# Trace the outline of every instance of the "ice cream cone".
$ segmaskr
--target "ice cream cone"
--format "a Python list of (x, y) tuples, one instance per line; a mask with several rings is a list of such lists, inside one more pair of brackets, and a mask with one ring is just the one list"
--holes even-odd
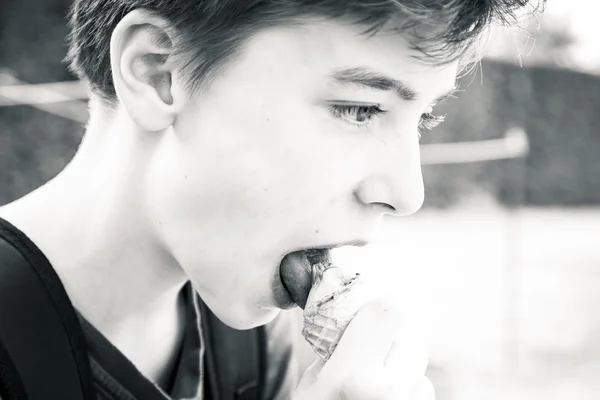
[(366, 301), (366, 294), (363, 287), (363, 283), (359, 274), (345, 274), (342, 269), (331, 264), (317, 263), (312, 266), (312, 287), (308, 297), (304, 311), (304, 321), (302, 333), (305, 338), (311, 345), (316, 354), (325, 362), (331, 357), (349, 323)]

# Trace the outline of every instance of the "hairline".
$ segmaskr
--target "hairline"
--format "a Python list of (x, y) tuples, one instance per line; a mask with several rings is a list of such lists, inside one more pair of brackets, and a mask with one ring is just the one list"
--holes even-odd
[[(289, 17), (274, 23), (257, 28), (244, 37), (235, 47), (232, 53), (217, 61), (202, 78), (193, 77), (185, 68), (180, 68), (178, 72), (182, 73), (185, 88), (191, 97), (200, 95), (209, 90), (213, 82), (239, 59), (245, 52), (249, 43), (259, 35), (269, 30), (278, 29), (306, 29), (320, 23), (328, 24), (334, 22), (350, 27), (358, 27), (357, 36), (372, 37), (378, 35), (391, 35), (404, 38), (412, 52), (411, 57), (416, 60), (432, 67), (442, 66), (460, 60), (459, 56), (450, 59), (442, 60), (432, 57), (420, 49), (417, 44), (413, 43), (409, 40), (410, 35), (393, 27), (386, 27), (387, 23), (376, 30), (372, 30), (372, 25), (353, 20), (349, 16), (333, 17), (327, 17), (315, 14), (308, 13), (302, 16)], [(113, 96), (104, 92), (100, 87), (96, 90), (91, 90), (92, 94), (98, 98), (102, 104), (110, 109), (116, 109), (120, 103), (117, 95)], [(194, 49), (180, 44), (173, 55), (176, 62), (182, 62), (186, 65), (193, 64), (193, 59), (187, 54), (194, 54)], [(473, 44), (469, 44), (461, 54), (467, 51)], [(93, 84), (88, 80), (88, 85), (93, 88)], [(475, 62), (470, 60), (469, 64)]]

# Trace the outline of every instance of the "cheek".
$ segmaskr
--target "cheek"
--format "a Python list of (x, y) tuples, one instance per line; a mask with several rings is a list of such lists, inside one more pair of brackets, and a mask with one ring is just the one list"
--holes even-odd
[[(156, 168), (162, 175), (158, 180), (166, 183), (156, 191), (163, 199), (163, 214), (172, 226), (171, 235), (186, 236), (177, 241), (198, 247), (198, 242), (210, 244), (213, 249), (227, 246), (249, 252), (275, 246), (284, 247), (291, 237), (297, 237), (330, 219), (346, 220), (353, 191), (367, 173), (374, 136), (364, 131), (344, 129), (340, 123), (299, 94), (289, 95), (279, 100), (263, 97), (247, 103), (242, 96), (225, 96), (234, 101), (218, 98), (202, 104), (179, 121), (175, 134), (166, 141), (162, 165)], [(243, 244), (252, 238), (252, 245)], [(216, 253), (208, 256), (217, 258)]]
[(360, 164), (360, 144), (352, 134), (342, 135), (311, 105), (296, 103), (288, 100), (279, 102), (273, 101), (246, 107), (243, 102), (231, 104), (227, 107), (214, 107), (197, 119), (194, 125), (197, 133), (186, 149), (195, 149), (184, 157), (190, 161), (188, 168), (195, 170), (203, 179), (203, 188), (211, 189), (208, 193), (223, 195), (225, 204), (240, 202), (251, 202), (277, 209), (293, 208), (297, 202), (304, 204), (316, 193), (330, 195), (348, 185), (349, 177), (357, 175), (351, 170)]

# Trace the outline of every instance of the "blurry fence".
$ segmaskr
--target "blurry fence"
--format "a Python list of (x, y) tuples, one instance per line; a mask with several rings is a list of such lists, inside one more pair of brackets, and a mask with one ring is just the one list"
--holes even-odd
[(465, 163), (424, 168), (425, 180), (429, 188), (428, 204), (437, 207), (452, 206), (475, 190), (485, 190), (503, 205), (512, 205), (518, 197), (531, 206), (588, 206), (600, 204), (600, 134), (599, 130), (600, 122), (600, 77), (577, 72), (546, 67), (519, 68), (515, 65), (490, 60), (482, 62), (479, 75), (461, 79), (461, 88), (465, 89), (457, 99), (440, 105), (440, 111), (448, 115), (443, 125), (424, 137), (425, 143), (488, 139), (496, 138), (513, 127), (521, 127), (527, 132), (530, 150), (517, 169), (512, 161), (493, 161), (486, 163)]
[[(4, 137), (5, 149), (0, 149), (0, 156), (6, 157), (0, 166), (20, 165), (31, 173), (26, 174), (32, 182), (39, 176), (35, 184), (21, 181), (19, 176), (2, 177), (2, 172), (0, 167), (0, 181), (7, 188), (13, 187), (14, 195), (21, 195), (53, 176), (60, 168), (46, 168), (68, 160), (81, 137), (82, 125), (88, 118), (86, 86), (78, 81), (71, 81), (35, 84), (30, 84), (16, 78), (14, 73), (6, 69), (0, 71), (0, 133), (6, 131), (9, 135)], [(504, 129), (486, 137), (473, 137), (468, 141), (460, 141), (456, 138), (447, 138), (446, 143), (422, 143), (421, 156), (428, 194), (425, 206), (450, 205), (462, 196), (468, 196), (477, 179), (477, 171), (488, 170), (486, 166), (474, 166), (479, 161), (503, 163), (510, 159), (527, 157), (530, 146), (529, 139), (523, 128), (507, 125)], [(502, 164), (499, 182), (494, 181), (495, 188), (485, 190), (498, 191), (498, 183), (501, 190), (507, 185), (512, 190), (505, 171), (515, 172), (511, 164)], [(31, 111), (31, 107), (47, 114), (61, 117), (42, 127), (30, 126), (49, 118)], [(0, 194), (0, 203), (9, 200), (10, 194)], [(36, 165), (23, 165), (23, 159), (38, 163)], [(30, 157), (34, 151), (43, 151), (42, 156)], [(12, 130), (20, 126), (20, 135)], [(14, 155), (19, 153), (22, 157), (18, 160)], [(22, 153), (27, 151), (31, 152), (28, 157)], [(499, 177), (496, 171), (491, 178)], [(27, 115), (34, 116), (29, 121)], [(5, 169), (5, 176), (10, 173)], [(8, 117), (4, 122), (2, 116)], [(519, 194), (519, 198), (527, 197)], [(51, 158), (51, 151), (55, 152)]]
[[(431, 132), (426, 132), (422, 140), (423, 170), (427, 194), (424, 208), (443, 208), (453, 206), (477, 192), (484, 191), (501, 204), (511, 206), (518, 200), (533, 206), (575, 206), (600, 204), (600, 144), (600, 114), (597, 110), (600, 99), (600, 77), (575, 72), (541, 67), (522, 68), (506, 63), (489, 60), (482, 63), (481, 75), (461, 78), (460, 87), (464, 90), (457, 99), (439, 106), (439, 113), (447, 114), (446, 123)], [(35, 81), (37, 77), (12, 69), (12, 77), (0, 79), (0, 85), (4, 85), (0, 103), (8, 106), (0, 107), (0, 133), (10, 136), (3, 139), (6, 151), (0, 148), (0, 157), (18, 163), (7, 150), (29, 143), (45, 143), (56, 150), (59, 158), (81, 139), (82, 123), (87, 117), (85, 88), (77, 81), (25, 86), (15, 76), (24, 81)], [(504, 136), (514, 128), (520, 128), (527, 133), (528, 154), (521, 154), (525, 148), (524, 136)], [(42, 174), (44, 180), (49, 177), (41, 168), (52, 164), (53, 160), (44, 160), (44, 165), (38, 156), (39, 163), (30, 176)], [(37, 112), (17, 104), (28, 104), (45, 112)], [(26, 183), (14, 182), (20, 194)], [(1, 170), (4, 161), (0, 165), (0, 184), (6, 182)], [(471, 144), (456, 148), (458, 142)], [(48, 113), (66, 117), (58, 119)], [(521, 160), (515, 165), (514, 156)], [(480, 159), (488, 162), (471, 162)]]

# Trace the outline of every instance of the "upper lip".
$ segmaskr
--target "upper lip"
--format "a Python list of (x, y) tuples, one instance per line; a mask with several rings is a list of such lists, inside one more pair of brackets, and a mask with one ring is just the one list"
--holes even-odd
[(360, 239), (351, 240), (347, 241), (337, 242), (330, 244), (316, 246), (312, 246), (299, 249), (300, 251), (305, 250), (329, 250), (346, 246), (361, 247), (367, 246), (370, 242), (367, 240)]
[(294, 249), (287, 253), (282, 254), (279, 261), (279, 266), (282, 261), (287, 255), (298, 252), (309, 250), (330, 250), (346, 246), (363, 247), (368, 245), (371, 241), (364, 239), (354, 239), (350, 240), (342, 241), (326, 244), (320, 245), (316, 245), (301, 247)]

